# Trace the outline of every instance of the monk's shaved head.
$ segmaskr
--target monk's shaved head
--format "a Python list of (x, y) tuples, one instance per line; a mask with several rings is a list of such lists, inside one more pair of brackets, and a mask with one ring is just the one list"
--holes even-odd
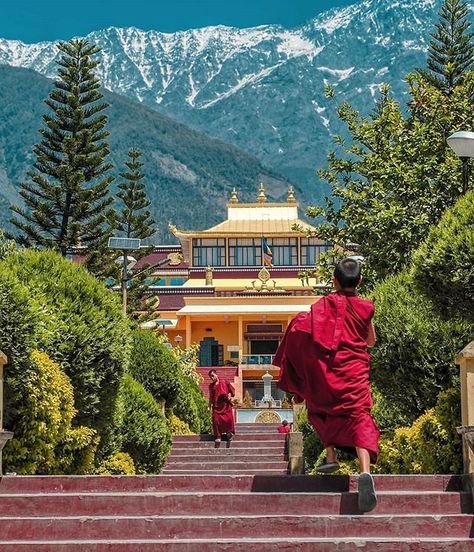
[(355, 288), (359, 283), (361, 279), (361, 272), (360, 263), (356, 260), (352, 258), (344, 258), (335, 266), (334, 276), (339, 283), (342, 289), (349, 288)]

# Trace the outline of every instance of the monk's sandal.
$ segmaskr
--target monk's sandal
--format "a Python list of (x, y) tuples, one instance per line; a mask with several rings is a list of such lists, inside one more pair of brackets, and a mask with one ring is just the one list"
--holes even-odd
[(326, 458), (324, 459), (323, 459), (322, 463), (317, 466), (316, 466), (315, 470), (320, 473), (332, 473), (338, 470), (339, 470), (339, 464), (337, 461), (333, 462), (327, 462)]
[(359, 475), (358, 482), (358, 507), (361, 512), (370, 512), (376, 507), (377, 503), (377, 498), (375, 490), (374, 481), (372, 475), (364, 472)]

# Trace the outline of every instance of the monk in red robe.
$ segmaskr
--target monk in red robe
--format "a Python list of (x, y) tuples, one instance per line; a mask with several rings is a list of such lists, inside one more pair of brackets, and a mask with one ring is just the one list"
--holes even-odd
[(319, 472), (331, 473), (339, 468), (335, 448), (355, 453), (360, 461), (361, 474), (359, 478), (359, 508), (363, 511), (370, 511), (376, 506), (376, 497), (373, 479), (370, 473), (370, 462), (377, 462), (379, 431), (371, 415), (372, 402), (369, 381), (370, 359), (367, 349), (375, 344), (375, 334), (372, 322), (374, 311), (373, 302), (358, 297), (355, 290), (361, 279), (360, 262), (349, 257), (338, 263), (334, 273), (334, 284), (336, 291), (314, 303), (309, 313), (300, 313), (290, 323), (276, 353), (274, 364), (280, 367), (279, 388), (293, 394), (294, 402), (306, 401), (309, 420), (318, 434), (326, 450), (326, 460), (316, 468)]
[(227, 436), (227, 446), (229, 446), (235, 431), (235, 423), (232, 403), (232, 399), (235, 395), (234, 387), (228, 382), (219, 378), (215, 370), (210, 370), (209, 375), (211, 382), (209, 386), (209, 406), (212, 410), (213, 427), (216, 446), (220, 445), (222, 435)]

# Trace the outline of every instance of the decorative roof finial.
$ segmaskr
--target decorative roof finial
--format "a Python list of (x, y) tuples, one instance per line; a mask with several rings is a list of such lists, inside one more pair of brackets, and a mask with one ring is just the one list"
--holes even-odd
[(257, 199), (258, 203), (265, 203), (267, 198), (266, 198), (264, 185), (265, 184), (261, 183), (259, 189), (259, 194)]
[(231, 204), (235, 204), (238, 203), (237, 191), (235, 187), (234, 187), (232, 191), (230, 202)]
[(289, 186), (288, 193), (287, 203), (296, 203), (293, 186)]

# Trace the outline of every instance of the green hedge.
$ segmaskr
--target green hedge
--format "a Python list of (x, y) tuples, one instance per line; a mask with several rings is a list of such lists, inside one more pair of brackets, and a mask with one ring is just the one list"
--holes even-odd
[(412, 473), (417, 474), (454, 473), (460, 473), (462, 469), (462, 444), (460, 436), (456, 432), (456, 426), (460, 425), (460, 396), (458, 388), (440, 393), (436, 406), (428, 410), (409, 427), (403, 427), (396, 429), (392, 437), (381, 439), (380, 456), (377, 471), (381, 473)]
[(372, 362), (372, 380), (383, 396), (388, 405), (392, 405), (401, 415), (400, 423), (410, 423), (424, 412), (435, 404), (438, 394), (442, 391), (458, 385), (458, 370), (454, 362), (455, 355), (471, 341), (474, 330), (474, 324), (459, 316), (444, 319), (436, 309), (430, 300), (418, 291), (409, 274), (403, 273), (388, 279), (374, 288), (372, 295), (376, 307), (375, 324), (377, 335), (377, 343), (375, 348), (371, 350)]
[[(119, 443), (111, 442), (115, 421), (114, 416), (120, 381), (128, 362), (130, 350), (129, 337), (129, 323), (123, 316), (119, 299), (79, 265), (70, 262), (56, 253), (48, 251), (20, 250), (0, 261), (0, 283), (10, 281), (21, 282), (27, 291), (30, 307), (33, 314), (30, 324), (31, 334), (26, 341), (34, 341), (34, 347), (46, 352), (61, 366), (72, 382), (77, 413), (74, 423), (97, 430), (101, 439), (100, 446), (102, 455), (107, 455), (119, 448)], [(1, 332), (5, 333), (9, 326), (18, 342), (24, 333), (22, 329), (11, 328), (16, 314), (10, 312), (8, 317), (3, 315)], [(11, 356), (16, 358), (13, 362), (22, 362), (29, 355), (24, 351), (12, 351)], [(15, 381), (10, 381), (13, 390)]]
[(166, 407), (169, 408), (174, 405), (182, 388), (182, 376), (179, 364), (171, 351), (167, 349), (157, 336), (152, 331), (136, 330), (133, 333), (133, 341), (132, 354), (129, 371), (133, 378), (141, 384), (156, 399), (165, 399)]
[(21, 474), (38, 474), (87, 473), (93, 470), (95, 450), (99, 441), (95, 431), (85, 427), (71, 428), (71, 423), (75, 415), (73, 389), (69, 379), (61, 370), (58, 364), (51, 360), (47, 354), (34, 351), (31, 355), (27, 369), (23, 371), (16, 387), (15, 404), (15, 418), (11, 427), (14, 432), (14, 438), (7, 443), (4, 452), (4, 461), (6, 469)]
[(121, 393), (121, 401), (123, 410), (122, 443), (122, 450), (130, 455), (133, 459), (137, 473), (159, 473), (171, 449), (171, 432), (160, 406), (149, 392), (145, 390), (143, 386), (129, 375), (124, 375)]
[(136, 475), (135, 466), (132, 458), (128, 453), (118, 452), (105, 459), (100, 465), (96, 471), (97, 475)]
[(413, 276), (418, 289), (444, 310), (452, 311), (451, 314), (460, 313), (474, 321), (474, 191), (469, 191), (450, 209), (446, 211), (438, 225), (432, 227), (426, 240), (414, 255), (413, 266)]
[(192, 379), (187, 377), (183, 377), (182, 382), (182, 388), (172, 412), (183, 421), (188, 424), (191, 430), (195, 433), (210, 433), (212, 430), (212, 418), (208, 406), (208, 402), (205, 398), (198, 384)]

